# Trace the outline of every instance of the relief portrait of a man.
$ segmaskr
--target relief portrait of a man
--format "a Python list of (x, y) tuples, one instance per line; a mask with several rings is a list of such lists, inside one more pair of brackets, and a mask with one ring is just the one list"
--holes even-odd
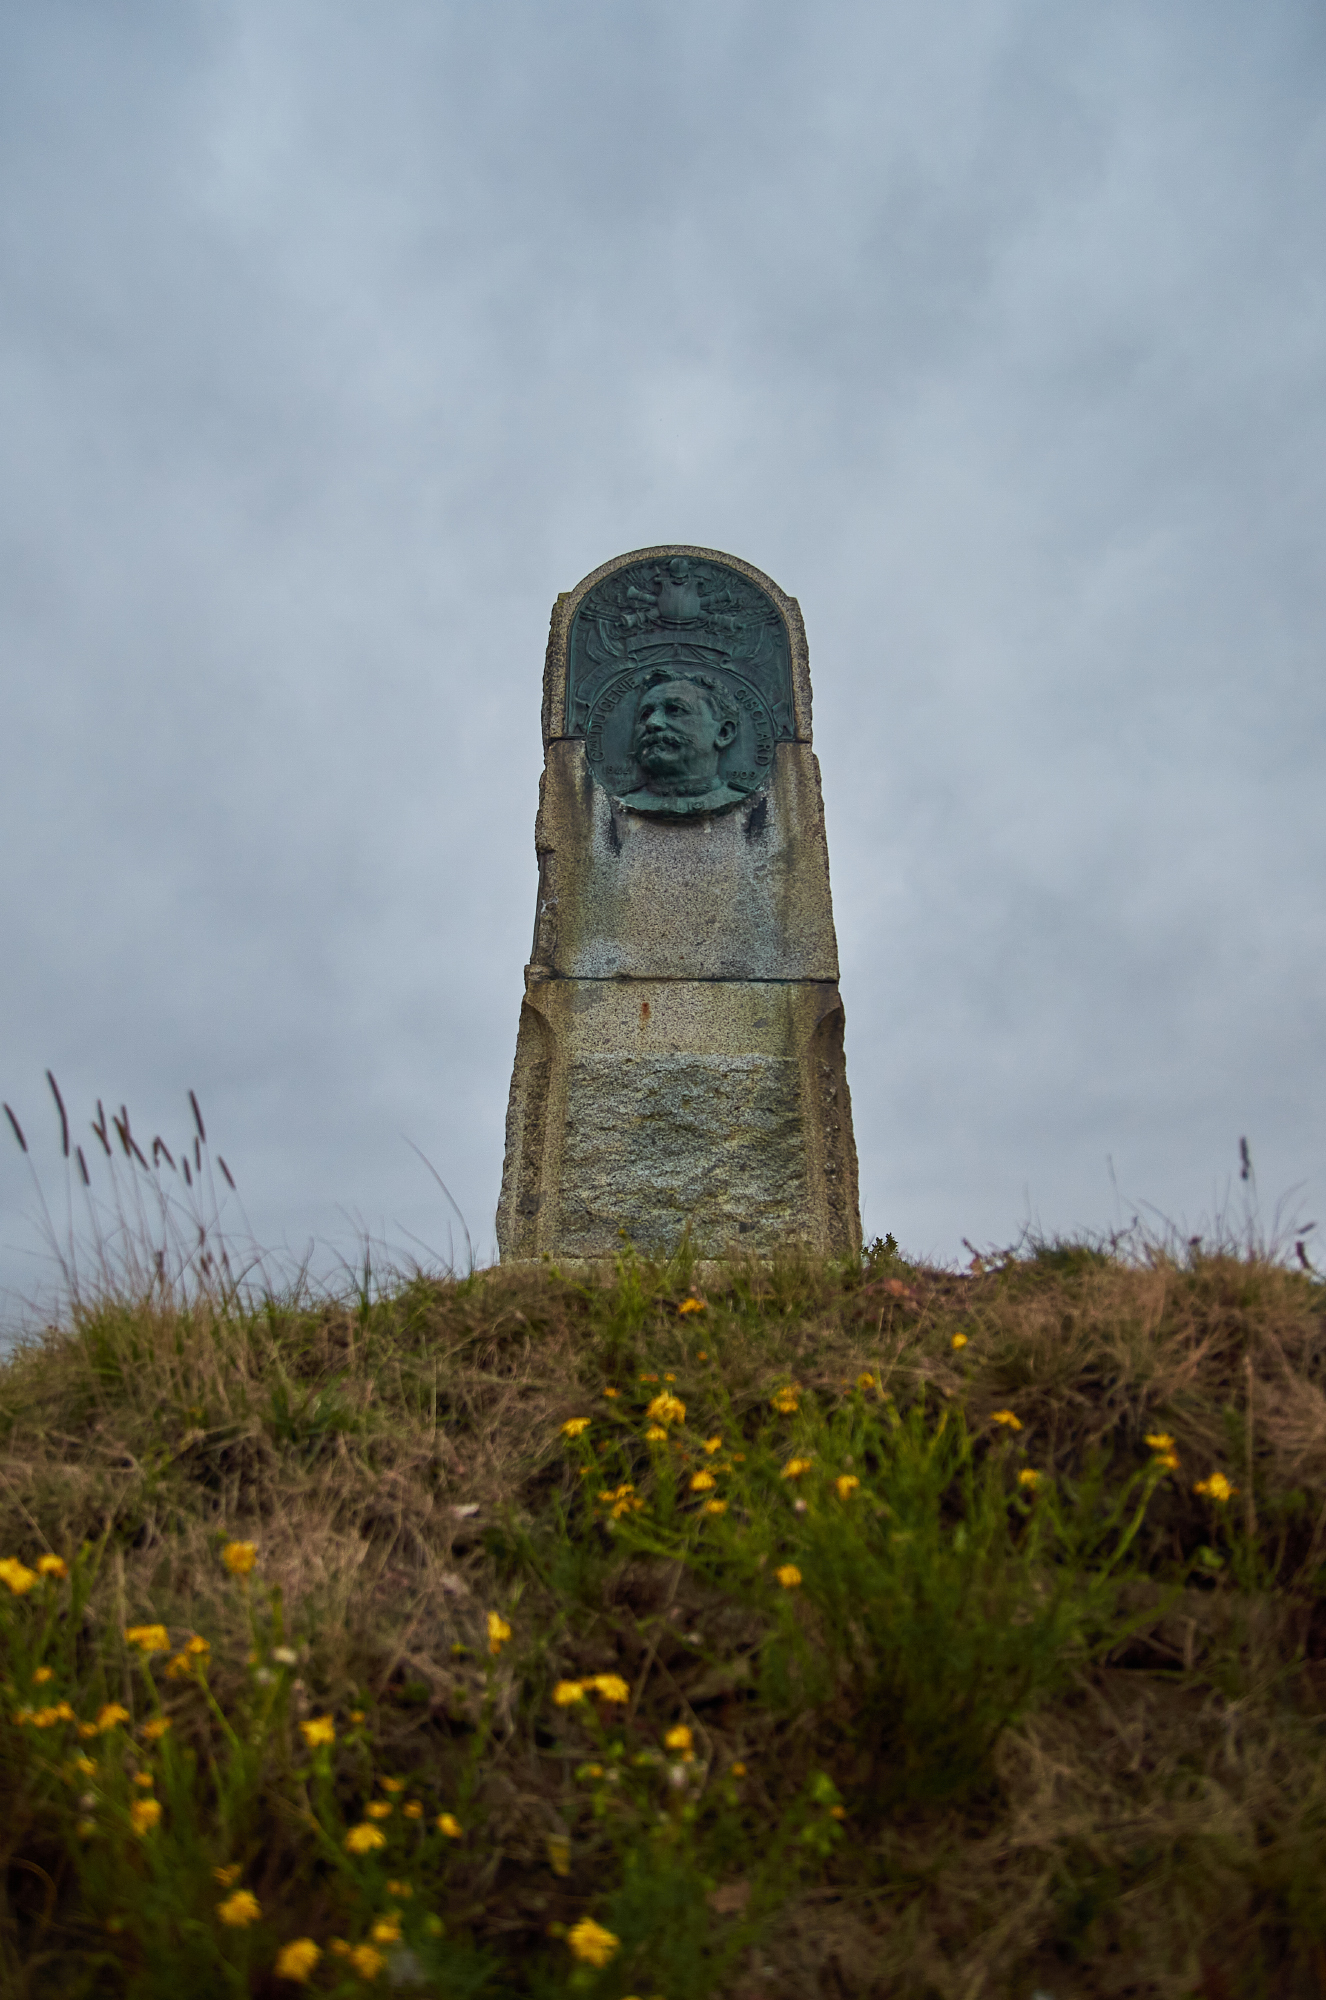
[(709, 674), (656, 670), (647, 679), (638, 697), (630, 750), (646, 782), (620, 800), (626, 808), (657, 814), (683, 814), (716, 810), (742, 801), (747, 794), (728, 785), (718, 772), (720, 757), (738, 736), (738, 708), (720, 682)]

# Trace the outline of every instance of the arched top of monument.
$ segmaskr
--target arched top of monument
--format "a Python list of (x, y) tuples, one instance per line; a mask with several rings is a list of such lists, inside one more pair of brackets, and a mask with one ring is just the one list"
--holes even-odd
[(798, 604), (761, 570), (724, 552), (687, 545), (665, 545), (628, 552), (602, 565), (553, 606), (545, 670), (543, 724), (545, 744), (556, 738), (586, 736), (599, 698), (625, 674), (634, 676), (665, 671), (716, 676), (740, 702), (744, 693), (768, 715), (776, 739), (811, 741), (811, 700), (806, 637)]

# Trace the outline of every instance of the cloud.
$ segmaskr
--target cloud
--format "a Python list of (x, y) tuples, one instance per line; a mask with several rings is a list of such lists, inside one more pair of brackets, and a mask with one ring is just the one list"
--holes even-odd
[[(0, 628), (6, 656), (1, 1090), (51, 1143), (40, 1074), (49, 1063), (84, 1114), (101, 1094), (172, 1137), (197, 1086), (264, 1241), (353, 1240), (352, 1222), (440, 1241), (444, 1207), (401, 1135), (429, 1153), (488, 1248), (522, 970), (532, 924), (540, 666), (551, 599), (617, 551), (675, 537), (735, 551), (800, 595), (810, 631), (867, 1224), (935, 1254), (1014, 1234), (1029, 1208), (1051, 1229), (1112, 1220), (1111, 1156), (1125, 1194), (1189, 1219), (1208, 1206), (1247, 1131), (1265, 1188), (1321, 1198), (1322, 518), (1321, 23), (1308, 6), (1079, 9), (979, 0), (929, 13), (892, 5), (409, 6), (205, 4), (88, 9), (58, 0), (0, 30), (0, 164), (7, 184), (0, 311)], [(0, 1281), (22, 1294), (40, 1280), (21, 1160), (0, 1153)]]

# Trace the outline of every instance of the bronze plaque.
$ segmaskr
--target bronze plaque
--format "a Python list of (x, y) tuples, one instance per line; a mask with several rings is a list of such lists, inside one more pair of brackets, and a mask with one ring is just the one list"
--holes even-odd
[(595, 586), (578, 608), (570, 635), (567, 698), (567, 734), (585, 736), (587, 760), (597, 782), (629, 809), (662, 817), (726, 810), (768, 783), (775, 741), (793, 736), (790, 645), (781, 614), (766, 593), (741, 573), (713, 560), (678, 555), (624, 566)]

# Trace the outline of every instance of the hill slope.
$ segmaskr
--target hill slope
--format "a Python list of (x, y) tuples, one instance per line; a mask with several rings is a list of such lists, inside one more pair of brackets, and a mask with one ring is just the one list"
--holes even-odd
[(349, 1993), (390, 1987), (440, 1995), (755, 1996), (1316, 1996), (1326, 1991), (1323, 1558), (1326, 1554), (1326, 1322), (1323, 1289), (1309, 1276), (1233, 1255), (1128, 1262), (1062, 1245), (961, 1276), (906, 1266), (889, 1244), (852, 1269), (803, 1261), (725, 1266), (697, 1296), (691, 1267), (624, 1260), (602, 1285), (543, 1270), (413, 1282), (352, 1303), (103, 1302), (0, 1367), (4, 1844), (3, 1991), (16, 1996)]

